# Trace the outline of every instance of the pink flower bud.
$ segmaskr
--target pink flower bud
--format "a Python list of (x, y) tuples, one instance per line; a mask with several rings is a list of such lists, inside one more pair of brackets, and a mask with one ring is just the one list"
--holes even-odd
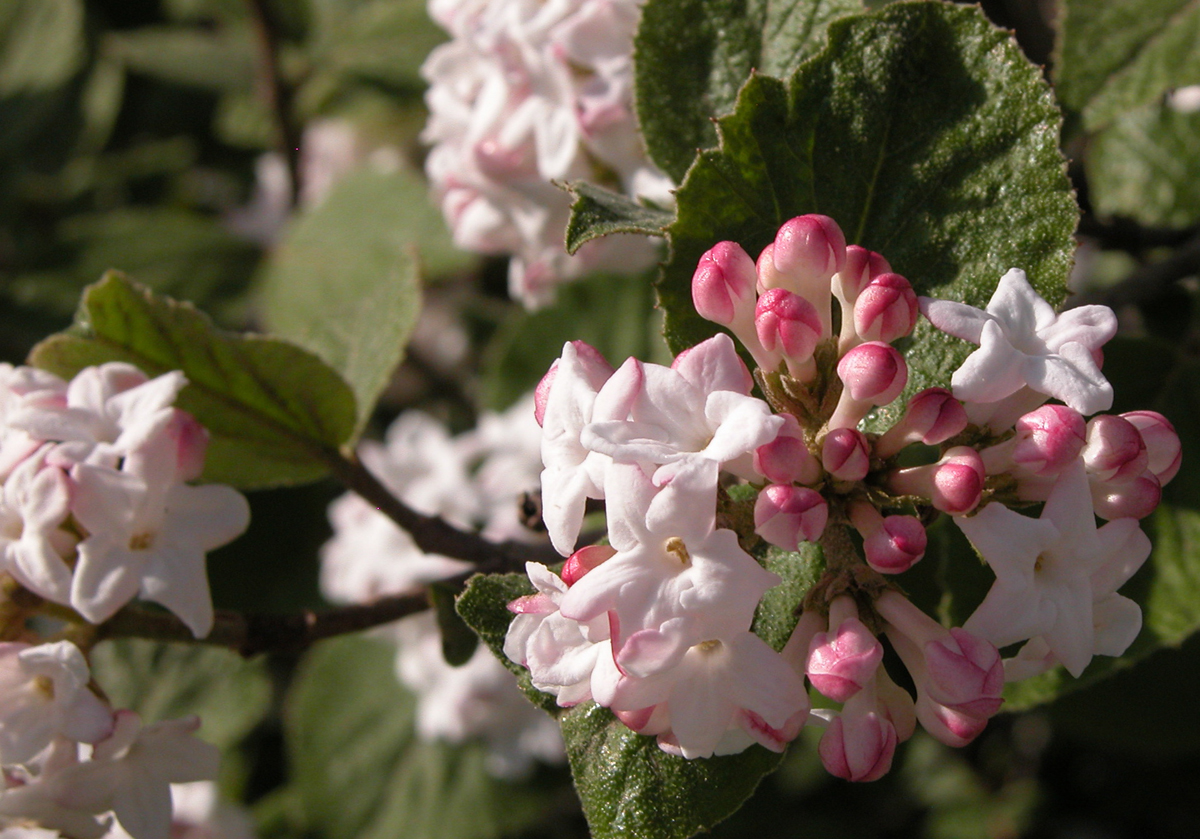
[(855, 400), (868, 401), (875, 405), (884, 405), (893, 401), (902, 391), (907, 382), (907, 367), (903, 358), (895, 348), (888, 344), (880, 342), (869, 342), (853, 348), (840, 359), (837, 368), (838, 375), (845, 384), (845, 388)]
[(536, 175), (536, 159), (529, 145), (524, 144), (514, 149), (507, 149), (495, 139), (486, 139), (477, 143), (473, 149), (476, 165), (483, 174), (496, 181), (507, 182)]
[(828, 507), (823, 497), (813, 489), (773, 483), (760, 492), (755, 505), (755, 532), (771, 544), (792, 551), (797, 550), (800, 541), (817, 542), (824, 529), (828, 515)]
[(908, 280), (896, 273), (885, 273), (873, 278), (858, 296), (854, 308), (854, 323), (856, 332), (863, 340), (889, 342), (910, 334), (915, 326), (919, 310), (916, 296)]
[(837, 702), (845, 702), (871, 680), (883, 657), (883, 646), (856, 616), (841, 622), (835, 631), (818, 633), (811, 641), (806, 671), (810, 681), (818, 691)]
[(752, 310), (755, 302), (755, 285), (757, 280), (754, 263), (739, 244), (729, 241), (719, 243), (705, 253), (700, 259), (692, 280), (692, 297), (696, 310), (703, 318), (728, 327)]
[(558, 610), (558, 606), (547, 594), (539, 592), (534, 594), (518, 597), (506, 605), (507, 610), (515, 614), (548, 614)]
[(535, 418), (539, 426), (543, 426), (546, 408), (550, 392), (557, 374), (560, 359), (555, 359), (547, 372), (540, 380), (534, 391)]
[(957, 712), (981, 719), (989, 718), (997, 712), (1003, 702), (1004, 668), (998, 651), (994, 645), (960, 628), (950, 628), (948, 637), (927, 642), (923, 648), (928, 678), (927, 687), (931, 699)]
[(801, 380), (808, 380), (814, 371), (811, 360), (815, 348), (822, 335), (822, 323), (812, 303), (800, 296), (782, 288), (770, 288), (758, 299), (755, 311), (755, 327), (758, 338), (765, 350), (781, 354), (786, 359), (791, 376)]
[(1095, 514), (1106, 520), (1121, 518), (1144, 518), (1154, 511), (1160, 502), (1162, 493), (1161, 486), (1157, 478), (1148, 471), (1137, 477), (1124, 481), (1092, 481), (1090, 486)]
[(176, 440), (177, 468), (177, 480), (186, 482), (199, 478), (202, 472), (209, 440), (209, 433), (192, 414), (174, 407), (171, 421), (166, 432)]
[(575, 551), (564, 563), (561, 573), (561, 577), (568, 586), (573, 585), (586, 574), (616, 554), (616, 549), (608, 545), (590, 545)]
[(838, 404), (828, 423), (830, 428), (855, 427), (872, 407), (888, 404), (898, 397), (907, 383), (908, 373), (907, 366), (903, 358), (895, 348), (882, 342), (868, 342), (855, 347), (842, 356), (837, 367), (838, 376), (844, 382), (844, 388)]
[(1141, 475), (1148, 468), (1149, 456), (1142, 436), (1134, 425), (1122, 417), (1111, 415), (1098, 415), (1087, 423), (1086, 443), (1082, 451), (1082, 457), (1089, 474), (1100, 481), (1125, 481)]
[(908, 495), (914, 495), (929, 498), (935, 508), (953, 515), (960, 515), (972, 511), (980, 500), (986, 476), (983, 461), (978, 452), (969, 447), (961, 446), (949, 449), (938, 463), (898, 470), (889, 475), (889, 485), (894, 493)]
[(893, 725), (881, 714), (873, 710), (851, 716), (844, 708), (843, 713), (833, 719), (820, 740), (818, 750), (822, 763), (830, 774), (854, 782), (867, 782), (879, 779), (890, 770), (898, 738)]
[(975, 739), (986, 728), (987, 718), (982, 719), (959, 712), (933, 701), (927, 694), (919, 693), (915, 706), (917, 717), (921, 724), (931, 736), (946, 745), (957, 748), (965, 746)]
[(906, 571), (922, 558), (927, 545), (927, 535), (924, 527), (916, 517), (905, 515), (883, 516), (868, 502), (857, 502), (850, 507), (851, 522), (863, 537), (864, 554), (869, 565), (881, 573), (894, 574)]
[(812, 484), (820, 478), (821, 466), (808, 449), (802, 429), (793, 414), (781, 413), (784, 423), (775, 440), (756, 449), (753, 456), (754, 468), (771, 482), (779, 484), (793, 483)]
[(633, 711), (626, 711), (614, 710), (613, 713), (621, 723), (631, 730), (637, 733), (643, 733), (650, 722), (654, 712), (657, 706), (651, 706)]
[(1149, 459), (1148, 470), (1157, 477), (1161, 485), (1169, 483), (1178, 472), (1181, 464), (1182, 450), (1179, 438), (1172, 424), (1162, 414), (1148, 410), (1139, 410), (1119, 415), (1130, 422), (1140, 433), (1146, 447)]
[(942, 388), (930, 388), (919, 392), (910, 399), (904, 416), (876, 442), (875, 451), (876, 455), (884, 458), (893, 456), (910, 443), (922, 442), (928, 445), (937, 445), (962, 432), (968, 424), (968, 418), (962, 403), (955, 399), (950, 391)]
[(1045, 405), (1025, 415), (1015, 422), (1016, 442), (1012, 452), (1012, 459), (1025, 473), (1047, 476), (1057, 475), (1078, 457), (1086, 440), (1086, 427), (1082, 416), (1071, 408), (1061, 405)]
[(843, 427), (831, 430), (826, 436), (822, 444), (822, 463), (826, 471), (839, 480), (850, 481), (860, 481), (869, 473), (870, 455), (870, 448), (866, 437), (856, 429)]
[(775, 266), (781, 273), (794, 277), (799, 284), (798, 290), (821, 284), (828, 284), (832, 275), (844, 267), (846, 258), (845, 238), (838, 224), (831, 217), (815, 214), (809, 214), (793, 218), (785, 223), (777, 232), (774, 244), (773, 259)]
[[(880, 275), (891, 272), (891, 267), (881, 255), (857, 245), (851, 245), (846, 248), (846, 261), (833, 280), (833, 290), (845, 304), (853, 305), (859, 295), (871, 280)], [(849, 316), (844, 314), (844, 321), (850, 321)]]

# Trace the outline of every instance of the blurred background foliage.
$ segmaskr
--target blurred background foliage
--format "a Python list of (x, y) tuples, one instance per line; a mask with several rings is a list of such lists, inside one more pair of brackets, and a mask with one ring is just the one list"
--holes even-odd
[[(556, 306), (528, 315), (506, 299), (504, 263), (456, 252), (421, 179), (422, 60), (445, 37), (415, 0), (0, 0), (0, 358), (19, 364), (35, 341), (69, 324), (82, 288), (113, 267), (164, 294), (193, 301), (228, 329), (289, 328), (287, 281), (322, 249), (363, 240), (362, 219), (385, 219), (407, 231), (402, 246), (418, 249), (425, 297), (410, 347), (367, 427), (376, 434), (401, 410), (420, 406), (462, 431), (482, 409), (503, 409), (535, 384), (565, 339), (582, 337), (618, 361), (628, 355), (665, 360), (647, 277), (596, 277), (564, 289)], [(253, 806), (262, 835), (274, 837), (576, 837), (587, 833), (564, 770), (546, 768), (522, 785), (494, 781), (483, 772), (479, 748), (417, 743), (412, 732), (412, 702), (393, 677), (390, 653), (375, 640), (343, 639), (297, 660), (281, 656), (244, 663), (229, 653), (139, 643), (105, 644), (97, 652), (98, 680), (119, 700), (156, 719), (197, 711), (205, 716), (205, 734), (228, 750), (221, 783), (229, 798)], [(743, 810), (714, 831), (719, 837), (1118, 837), (1195, 836), (1200, 815), (1200, 719), (1193, 709), (1200, 689), (1200, 643), (1192, 640), (1029, 714), (1000, 716), (969, 749), (952, 751), (920, 735), (900, 752), (899, 769), (872, 785), (848, 785), (821, 772), (809, 731)], [(1200, 112), (1171, 108), (1159, 92), (1134, 104), (1089, 83), (1090, 64), (1059, 82), (1068, 119), (1063, 143), (1084, 214), (1074, 283), (1082, 299), (1116, 307), (1124, 328), (1105, 366), (1124, 406), (1158, 408), (1175, 421), (1191, 458), (1200, 450), (1200, 322), (1195, 313), (1200, 287)], [(277, 612), (319, 606), (317, 550), (329, 533), (324, 510), (338, 488), (326, 484), (253, 493), (254, 522), (248, 536), (210, 557), (210, 574), (218, 607)], [(1087, 49), (1091, 18), (1081, 11), (1056, 39), (1055, 16), (1089, 4), (1078, 1), (988, 0), (983, 9), (1050, 73)], [(1170, 503), (1193, 510), (1200, 506), (1200, 473), (1187, 466), (1167, 492)], [(324, 203), (330, 184), (313, 180), (357, 171)], [(1177, 26), (1194, 26), (1195, 3), (1179, 5)], [(322, 134), (342, 133), (342, 142), (322, 145)], [(351, 262), (366, 246), (336, 254)]]

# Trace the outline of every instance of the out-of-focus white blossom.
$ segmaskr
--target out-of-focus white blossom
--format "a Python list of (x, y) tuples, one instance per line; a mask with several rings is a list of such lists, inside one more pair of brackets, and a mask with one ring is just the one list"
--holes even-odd
[(430, 15), (449, 30), (454, 39), (432, 51), (421, 71), (431, 85), (426, 97), (431, 114), (422, 138), (433, 146), (425, 167), (458, 246), (481, 253), (510, 254), (510, 292), (531, 307), (547, 303), (560, 282), (600, 268), (629, 272), (647, 268), (657, 256), (657, 246), (644, 237), (611, 236), (587, 243), (573, 258), (564, 253), (563, 238), (571, 199), (550, 181), (584, 179), (603, 182), (620, 192), (668, 204), (672, 185), (646, 158), (632, 108), (632, 38), (640, 15), (639, 0), (459, 0), (430, 0)]

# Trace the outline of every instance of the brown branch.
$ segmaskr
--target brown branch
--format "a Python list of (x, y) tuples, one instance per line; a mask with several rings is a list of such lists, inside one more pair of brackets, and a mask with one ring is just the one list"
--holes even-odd
[(247, 0), (259, 45), (259, 68), (256, 83), (259, 95), (270, 112), (275, 125), (277, 146), (286, 159), (292, 187), (291, 203), (298, 204), (301, 188), (300, 145), (302, 135), (292, 119), (292, 90), (282, 77), (280, 71), (280, 43), (281, 37), (278, 24), (270, 8), (270, 0)]
[(1068, 301), (1069, 307), (1098, 303), (1117, 308), (1124, 305), (1149, 303), (1160, 298), (1180, 280), (1200, 273), (1200, 234), (1197, 234), (1164, 259), (1141, 266), (1120, 282), (1108, 288), (1075, 296)]
[(422, 551), (474, 563), (477, 571), (487, 573), (503, 573), (523, 570), (527, 561), (551, 564), (563, 559), (548, 545), (513, 542), (493, 543), (474, 533), (460, 530), (439, 517), (420, 514), (396, 497), (351, 453), (328, 461), (335, 477), (410, 534), (417, 545)]
[(213, 629), (205, 638), (197, 639), (180, 619), (172, 614), (128, 606), (98, 628), (97, 640), (109, 638), (139, 638), (217, 646), (231, 649), (246, 657), (265, 652), (298, 654), (319, 640), (360, 631), (391, 622), (429, 608), (430, 604), (425, 593), (384, 598), (370, 604), (349, 606), (323, 611), (307, 610), (292, 614), (248, 614), (225, 610), (216, 611)]

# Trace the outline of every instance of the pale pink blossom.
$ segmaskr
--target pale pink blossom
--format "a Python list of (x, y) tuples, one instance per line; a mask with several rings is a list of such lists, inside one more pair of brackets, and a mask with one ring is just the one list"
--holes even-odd
[(1029, 284), (1023, 271), (1013, 268), (1003, 276), (985, 310), (952, 301), (921, 298), (922, 311), (938, 329), (980, 346), (951, 377), (955, 397), (971, 403), (997, 403), (1027, 388), (1058, 399), (1086, 416), (1112, 407), (1112, 388), (1101, 372), (1093, 354), (1116, 333), (1116, 319), (1111, 310), (1103, 306), (1084, 306), (1058, 314)]

